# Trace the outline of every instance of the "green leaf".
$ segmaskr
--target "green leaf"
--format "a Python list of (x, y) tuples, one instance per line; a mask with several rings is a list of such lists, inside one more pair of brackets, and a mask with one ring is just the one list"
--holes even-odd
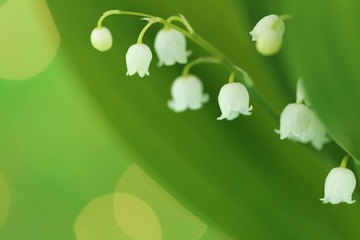
[(298, 33), (297, 38), (303, 71), (304, 84), (314, 108), (323, 122), (326, 126), (332, 138), (344, 149), (354, 157), (360, 160), (360, 129), (359, 125), (360, 115), (360, 71), (359, 64), (357, 59), (360, 55), (360, 33), (358, 23), (359, 14), (357, 10), (360, 6), (359, 2), (354, 0), (345, 2), (337, 1), (327, 1), (323, 0), (315, 1), (306, 0), (299, 2), (298, 11), (295, 18), (296, 26)]

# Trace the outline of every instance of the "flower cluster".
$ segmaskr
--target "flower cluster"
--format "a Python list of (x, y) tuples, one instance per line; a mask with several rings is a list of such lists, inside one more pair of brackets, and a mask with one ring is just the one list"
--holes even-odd
[[(221, 120), (225, 119), (232, 120), (241, 115), (251, 115), (252, 107), (249, 103), (249, 94), (247, 88), (252, 87), (253, 93), (257, 93), (251, 79), (244, 70), (236, 66), (208, 42), (196, 34), (183, 15), (172, 16), (166, 20), (146, 14), (116, 10), (107, 11), (99, 20), (98, 25), (92, 32), (90, 39), (94, 48), (102, 52), (110, 49), (112, 45), (112, 39), (111, 32), (106, 28), (101, 26), (102, 19), (113, 14), (125, 14), (143, 16), (148, 22), (139, 35), (137, 42), (129, 47), (125, 57), (127, 69), (127, 75), (131, 76), (137, 73), (141, 78), (149, 74), (149, 69), (152, 59), (152, 52), (149, 46), (142, 42), (142, 38), (151, 25), (155, 23), (161, 23), (165, 26), (157, 33), (154, 42), (154, 49), (159, 60), (158, 66), (170, 66), (177, 63), (186, 64), (182, 74), (175, 79), (171, 86), (171, 95), (172, 99), (168, 101), (168, 107), (175, 112), (182, 112), (188, 109), (193, 110), (200, 109), (209, 99), (209, 95), (205, 93), (203, 84), (199, 77), (190, 73), (190, 69), (194, 66), (201, 63), (223, 63), (227, 68), (232, 70), (228, 83), (224, 84), (219, 92), (218, 99), (221, 115), (216, 119)], [(281, 113), (279, 130), (276, 130), (282, 140), (287, 138), (297, 142), (306, 143), (311, 143), (314, 148), (321, 150), (324, 144), (330, 141), (326, 129), (319, 118), (314, 112), (300, 79), (297, 85), (296, 102), (288, 104)], [(251, 32), (252, 40), (256, 42), (256, 50), (263, 55), (272, 55), (277, 53), (281, 47), (283, 35), (285, 31), (285, 25), (283, 21), (289, 17), (288, 15), (279, 16), (275, 15), (268, 15), (261, 19), (255, 26)], [(342, 202), (353, 203), (352, 196), (357, 181), (352, 171), (346, 168), (348, 158), (344, 158), (340, 167), (332, 169), (325, 180), (325, 197), (321, 199), (324, 203), (336, 204)], [(213, 56), (200, 58), (188, 62), (189, 52), (187, 48), (186, 37), (190, 38), (209, 52)], [(186, 27), (186, 30), (173, 24), (172, 21), (177, 21)], [(235, 78), (242, 76), (241, 82)]]
[[(200, 109), (209, 99), (209, 95), (204, 92), (204, 88), (200, 79), (193, 74), (189, 73), (190, 68), (199, 63), (220, 63), (216, 57), (200, 58), (188, 63), (189, 52), (186, 46), (186, 39), (183, 33), (171, 26), (165, 25), (156, 35), (154, 42), (154, 48), (159, 61), (158, 66), (170, 66), (177, 63), (182, 64), (186, 64), (182, 75), (176, 78), (171, 87), (171, 93), (172, 99), (168, 101), (168, 107), (176, 112), (182, 112), (188, 109), (193, 110)], [(229, 83), (224, 85), (219, 92), (218, 100), (221, 112), (221, 116), (217, 120), (225, 119), (230, 120), (237, 118), (240, 114), (247, 115), (251, 114), (252, 106), (249, 107), (249, 94), (245, 86), (239, 82), (234, 82), (235, 77), (232, 73)], [(127, 69), (127, 75), (131, 76), (137, 73), (141, 78), (149, 74), (149, 68), (152, 58), (152, 52), (149, 46), (142, 42), (143, 36), (149, 27), (156, 22), (160, 22), (159, 18), (145, 18), (148, 22), (139, 35), (138, 41), (129, 48), (125, 57)], [(106, 51), (110, 49), (112, 45), (112, 36), (110, 31), (100, 25), (92, 31), (90, 39), (94, 48), (100, 51)], [(181, 14), (180, 17), (174, 15), (172, 18), (182, 22), (192, 33), (193, 29)], [(243, 74), (245, 81), (251, 81), (250, 77), (243, 70), (239, 68), (238, 72)]]
[(275, 131), (280, 134), (280, 139), (288, 138), (294, 141), (305, 143), (311, 143), (314, 148), (321, 150), (324, 144), (328, 143), (330, 140), (327, 135), (326, 129), (323, 125), (320, 120), (315, 113), (315, 112), (310, 109), (310, 103), (305, 92), (302, 81), (300, 78), (297, 85), (296, 99), (296, 103), (292, 103), (287, 105), (284, 109), (281, 114), (280, 121), (280, 129)]

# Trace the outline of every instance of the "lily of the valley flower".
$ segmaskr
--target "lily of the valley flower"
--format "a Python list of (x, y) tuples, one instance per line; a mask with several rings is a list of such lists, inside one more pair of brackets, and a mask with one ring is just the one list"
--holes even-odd
[(181, 76), (175, 79), (171, 87), (171, 94), (173, 99), (168, 101), (168, 105), (170, 109), (174, 110), (176, 112), (181, 112), (187, 109), (196, 110), (201, 108), (203, 104), (207, 102), (209, 98), (209, 95), (203, 93), (203, 85), (200, 79), (194, 75), (191, 74), (186, 76)]
[(296, 137), (292, 135), (288, 137), (292, 140), (297, 141), (298, 141), (302, 143), (308, 143), (310, 142), (315, 149), (320, 150), (322, 149), (323, 145), (330, 142), (330, 138), (328, 137), (326, 129), (314, 112), (312, 112), (312, 115), (310, 124), (306, 133), (299, 137)]
[(280, 129), (279, 131), (280, 135), (280, 139), (282, 140), (289, 137), (291, 138), (293, 136), (299, 138), (304, 137), (307, 132), (310, 125), (312, 115), (310, 109), (306, 105), (299, 103), (293, 103), (287, 105), (284, 109), (281, 114), (280, 121)]
[(263, 18), (256, 24), (254, 28), (250, 33), (252, 37), (252, 41), (256, 41), (256, 47), (259, 53), (266, 55), (272, 55), (278, 52), (282, 44), (282, 37), (284, 33), (285, 29), (285, 25), (283, 21), (276, 15), (268, 15)]
[(91, 42), (93, 47), (99, 51), (103, 52), (109, 50), (112, 46), (112, 37), (111, 33), (108, 28), (104, 27), (98, 27), (94, 29), (93, 30), (90, 37)]
[[(308, 143), (310, 142), (315, 149), (320, 150), (322, 149), (323, 145), (329, 142), (330, 142), (330, 138), (327, 136), (327, 132), (326, 129), (320, 120), (315, 113), (316, 112), (311, 111), (311, 115), (312, 115), (310, 124), (306, 133), (302, 134), (301, 136), (297, 136), (291, 135), (288, 137), (289, 139), (303, 143)], [(301, 77), (298, 81), (297, 85), (296, 96), (296, 102), (298, 103), (305, 102), (307, 106), (311, 106), (309, 101), (303, 85), (303, 83)]]
[(218, 100), (222, 115), (216, 119), (220, 120), (224, 119), (231, 120), (237, 118), (240, 114), (247, 115), (251, 115), (252, 106), (249, 107), (249, 94), (246, 88), (243, 84), (236, 82), (231, 82), (233, 83), (228, 83), (224, 85), (221, 89), (219, 93)]
[(178, 31), (172, 28), (168, 29), (163, 27), (157, 34), (155, 38), (154, 47), (156, 52), (159, 59), (159, 66), (165, 65), (168, 66), (173, 65), (177, 62), (181, 64), (187, 63), (188, 53), (186, 49), (186, 39), (184, 35)]
[(126, 54), (127, 74), (127, 75), (131, 76), (135, 74), (136, 73), (138, 73), (140, 77), (144, 77), (145, 75), (149, 75), (149, 73), (148, 69), (152, 58), (152, 54), (150, 48), (146, 45), (142, 43), (138, 43), (133, 45), (128, 49), (128, 50)]
[(326, 179), (324, 188), (325, 194), (324, 198), (320, 199), (323, 203), (327, 203), (336, 204), (343, 202), (350, 204), (354, 203), (356, 201), (352, 199), (352, 194), (356, 186), (356, 179), (354, 174), (351, 170), (344, 167), (338, 167), (332, 169), (329, 173)]

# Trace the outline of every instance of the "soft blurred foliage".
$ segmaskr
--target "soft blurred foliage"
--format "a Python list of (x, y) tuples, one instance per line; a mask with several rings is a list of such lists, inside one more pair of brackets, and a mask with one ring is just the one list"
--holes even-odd
[[(103, 22), (112, 32), (115, 43), (110, 51), (101, 54), (91, 47), (89, 35), (103, 11), (117, 9), (144, 12), (163, 17), (183, 13), (197, 32), (217, 47), (252, 76), (258, 89), (279, 114), (286, 103), (294, 102), (296, 81), (302, 75), (313, 106), (336, 142), (354, 156), (360, 158), (359, 121), (360, 114), (358, 93), (360, 69), (357, 65), (360, 37), (358, 29), (359, 3), (354, 0), (344, 1), (246, 1), (234, 0), (212, 1), (175, 0), (89, 1), (0, 0), (0, 15), (2, 32), (15, 33), (1, 35), (0, 47), (7, 54), (0, 53), (0, 130), (1, 134), (0, 163), (0, 239), (8, 240), (32, 239), (36, 240), (99, 239), (180, 239), (358, 239), (359, 205), (323, 205), (319, 200), (323, 195), (323, 184), (328, 171), (339, 164), (345, 152), (334, 143), (329, 144), (320, 152), (288, 140), (280, 141), (274, 130), (278, 128), (278, 121), (274, 119), (252, 98), (253, 113), (250, 117), (242, 116), (233, 121), (215, 121), (220, 114), (216, 96), (220, 88), (228, 80), (228, 73), (221, 66), (205, 65), (194, 68), (193, 72), (202, 79), (211, 99), (201, 110), (176, 114), (167, 108), (166, 103), (170, 96), (170, 86), (173, 80), (181, 74), (182, 66), (156, 68), (157, 59), (154, 54), (149, 77), (126, 77), (125, 54), (129, 46), (135, 42), (144, 22), (133, 16), (113, 16)], [(263, 57), (257, 53), (248, 33), (260, 18), (271, 13), (277, 14), (290, 13), (295, 17), (287, 22), (283, 48), (277, 56)], [(161, 26), (155, 25), (146, 34), (143, 42), (152, 47), (154, 36)], [(189, 41), (189, 48), (193, 50), (191, 60), (207, 53)], [(20, 81), (13, 81), (3, 72), (26, 78)], [(27, 36), (12, 32), (26, 29)], [(9, 12), (9, 5), (16, 3), (16, 8)], [(60, 37), (60, 47), (56, 45), (56, 36)], [(48, 44), (29, 44), (29, 41), (36, 43), (44, 41)], [(56, 57), (50, 55), (55, 46)], [(50, 13), (54, 22), (47, 20)], [(17, 17), (10, 21), (11, 14)], [(357, 192), (353, 198), (359, 199)]]

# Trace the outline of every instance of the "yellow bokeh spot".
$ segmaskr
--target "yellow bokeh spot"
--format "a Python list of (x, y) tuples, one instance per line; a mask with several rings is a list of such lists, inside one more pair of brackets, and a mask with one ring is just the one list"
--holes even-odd
[(113, 204), (114, 198), (114, 194), (109, 194), (97, 198), (90, 202), (82, 211), (78, 217), (75, 224), (75, 232), (77, 240), (133, 240), (125, 234), (120, 228), (117, 224), (115, 219), (114, 212)]
[(99, 197), (90, 202), (81, 212), (76, 221), (75, 226), (75, 233), (78, 240), (132, 240), (162, 240), (161, 226), (155, 213), (145, 202), (138, 198), (129, 194), (115, 193), (117, 194), (110, 194)]
[[(161, 226), (163, 240), (178, 240), (193, 239), (191, 240), (201, 239), (208, 227), (205, 223), (198, 218), (182, 205), (139, 167), (139, 166), (133, 163), (122, 176), (117, 186), (116, 191), (118, 193), (127, 193), (137, 197), (148, 204), (155, 212)], [(122, 219), (117, 218), (118, 221)]]
[(54, 58), (60, 45), (60, 37), (52, 17), (45, 0), (8, 0), (0, 6), (0, 30), (1, 34), (0, 41), (0, 78), (11, 80), (22, 80), (36, 75), (45, 69)]
[(115, 217), (120, 228), (129, 236), (134, 240), (162, 240), (162, 233), (160, 223), (155, 213), (145, 202), (138, 198), (129, 194), (114, 194), (114, 203)]
[(3, 177), (0, 174), (0, 224), (1, 226), (4, 222), (6, 218), (8, 212), (10, 200), (8, 188), (6, 183)]

